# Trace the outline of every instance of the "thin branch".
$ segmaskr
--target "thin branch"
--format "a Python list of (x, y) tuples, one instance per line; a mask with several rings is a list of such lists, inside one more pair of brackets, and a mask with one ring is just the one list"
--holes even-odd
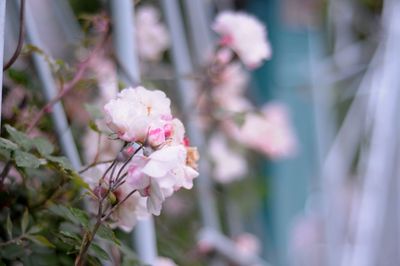
[(24, 34), (25, 28), (24, 26), (25, 0), (21, 0), (20, 10), (19, 17), (19, 33), (17, 46), (12, 56), (9, 60), (3, 67), (3, 72), (5, 71), (12, 66), (17, 59), (21, 52), (24, 41)]
[(93, 167), (101, 164), (105, 164), (110, 163), (114, 161), (115, 160), (111, 159), (109, 160), (94, 162), (93, 162), (82, 169), (77, 173), (81, 174), (85, 172), (91, 168)]
[(105, 44), (110, 34), (110, 30), (108, 30), (104, 36), (102, 41), (97, 45), (86, 59), (79, 63), (77, 71), (74, 76), (70, 81), (63, 85), (61, 85), (61, 89), (58, 95), (47, 103), (37, 114), (29, 125), (27, 129), (28, 134), (37, 124), (43, 116), (47, 113), (51, 111), (52, 107), (74, 88), (77, 83), (81, 80), (87, 69), (91, 60), (102, 48)]

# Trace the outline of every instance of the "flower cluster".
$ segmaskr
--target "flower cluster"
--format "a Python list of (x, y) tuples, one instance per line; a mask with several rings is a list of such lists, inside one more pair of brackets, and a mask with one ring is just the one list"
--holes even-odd
[(152, 91), (139, 86), (135, 88), (126, 88), (119, 93), (116, 98), (109, 101), (104, 107), (107, 124), (119, 140), (123, 140), (125, 144), (119, 156), (124, 158), (118, 158), (105, 171), (104, 176), (91, 184), (95, 195), (102, 195), (106, 189), (110, 189), (112, 193), (113, 204), (121, 203), (111, 216), (118, 227), (126, 231), (130, 231), (137, 220), (150, 214), (159, 215), (163, 201), (181, 188), (191, 189), (193, 185), (193, 179), (199, 175), (196, 170), (198, 157), (197, 149), (189, 146), (184, 127), (180, 120), (171, 115), (170, 101), (162, 91), (156, 90)]
[(160, 15), (157, 9), (151, 6), (142, 6), (137, 9), (135, 18), (136, 30), (136, 36), (138, 48), (139, 56), (144, 60), (152, 61), (156, 61), (160, 60), (163, 53), (169, 46), (170, 42), (168, 32), (165, 25), (160, 21)]
[(265, 26), (252, 16), (245, 13), (238, 12), (234, 13), (234, 12), (227, 11), (219, 14), (216, 19), (212, 27), (217, 33), (221, 35), (220, 41), (220, 45), (231, 48), (236, 53), (246, 66), (250, 68), (255, 68), (261, 65), (262, 61), (271, 57), (272, 53), (270, 45), (267, 41), (267, 32)]
[(249, 82), (249, 76), (243, 65), (250, 69), (259, 67), (263, 61), (270, 58), (272, 54), (265, 26), (255, 18), (245, 13), (228, 11), (222, 13), (217, 16), (213, 25), (213, 30), (220, 35), (219, 44), (215, 52), (215, 59), (206, 68), (206, 81), (201, 85), (202, 89), (210, 91), (205, 95), (209, 95), (208, 101), (201, 99), (202, 114), (211, 112), (211, 119), (206, 117), (202, 119), (203, 127), (213, 130), (216, 128), (221, 132), (217, 133), (210, 132), (208, 152), (213, 163), (214, 177), (219, 183), (228, 183), (243, 177), (247, 171), (247, 167), (243, 149), (237, 149), (238, 144), (257, 151), (272, 159), (278, 159), (292, 155), (296, 149), (296, 139), (292, 129), (288, 111), (282, 103), (274, 103), (266, 104), (261, 111), (257, 110), (245, 96), (246, 88)]

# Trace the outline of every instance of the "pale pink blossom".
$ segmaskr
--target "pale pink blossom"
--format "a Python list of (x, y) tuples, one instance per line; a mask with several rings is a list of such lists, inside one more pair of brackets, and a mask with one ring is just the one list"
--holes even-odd
[[(149, 216), (146, 206), (146, 202), (144, 198), (139, 195), (140, 194), (136, 192), (131, 195), (115, 210), (111, 216), (111, 218), (114, 222), (113, 225), (118, 227), (126, 232), (130, 232), (139, 220), (143, 220)], [(123, 184), (117, 188), (117, 189), (114, 193), (118, 201), (125, 199), (128, 195), (134, 188), (131, 187), (125, 184)]]
[(247, 171), (247, 163), (244, 157), (233, 149), (229, 147), (227, 141), (222, 134), (214, 134), (211, 138), (209, 144), (209, 153), (212, 160), (214, 164), (213, 176), (218, 182), (226, 184), (234, 181), (243, 178)]
[(156, 61), (160, 60), (163, 53), (169, 46), (170, 42), (168, 32), (166, 26), (161, 22), (160, 18), (160, 14), (157, 9), (151, 6), (143, 6), (138, 8), (135, 16), (136, 20), (135, 22), (136, 28), (136, 36), (138, 48), (139, 55), (142, 59), (152, 61)]
[(258, 20), (254, 17), (245, 13), (239, 12), (224, 11), (217, 16), (212, 27), (217, 33), (221, 35), (220, 41), (220, 45), (229, 47), (234, 50), (245, 65), (251, 68), (255, 68), (261, 65), (262, 61), (270, 58), (272, 54), (271, 48), (267, 38), (267, 32), (265, 26)]
[(174, 261), (169, 258), (163, 257), (158, 257), (154, 263), (153, 266), (177, 266)]
[(239, 138), (241, 142), (248, 146), (265, 154), (273, 159), (279, 159), (279, 158), (292, 156), (296, 151), (297, 143), (289, 117), (288, 110), (283, 104), (277, 103), (271, 103), (264, 106), (262, 110), (262, 114), (250, 113), (246, 115), (244, 123), (240, 130)]
[[(130, 232), (138, 221), (149, 216), (146, 206), (146, 201), (138, 192), (133, 194), (129, 197), (115, 210), (111, 216), (113, 226), (118, 227), (126, 232)], [(108, 187), (110, 176), (107, 175), (101, 182), (101, 178), (110, 164), (101, 164), (91, 168), (82, 174), (84, 180), (92, 190), (94, 194), (98, 196), (102, 194)], [(125, 183), (117, 188), (113, 193), (117, 202), (124, 200), (129, 193), (135, 189), (132, 185)], [(93, 210), (98, 210), (97, 201), (90, 201)]]
[(249, 80), (249, 77), (240, 64), (236, 63), (231, 63), (226, 66), (220, 76), (216, 85), (213, 89), (212, 94), (215, 102), (221, 107), (227, 111), (234, 112), (243, 112), (252, 109), (252, 105), (243, 95)]
[(170, 146), (166, 145), (160, 149), (155, 151), (147, 157), (142, 156), (133, 158), (129, 166), (127, 181), (128, 183), (138, 190), (143, 197), (147, 197), (147, 210), (155, 215), (159, 215), (161, 210), (162, 204), (167, 197), (171, 196), (174, 192), (182, 187), (187, 189), (191, 189), (193, 185), (193, 179), (198, 176), (198, 172), (186, 164), (187, 153), (186, 148), (182, 145), (176, 145)]
[[(123, 90), (118, 94), (116, 99), (110, 100), (104, 107), (107, 123), (112, 131), (113, 130), (122, 140), (129, 141), (135, 141), (144, 142), (147, 138), (150, 129), (154, 130), (163, 127), (163, 117), (171, 117), (170, 101), (166, 96), (164, 92), (157, 90), (151, 91), (139, 86), (135, 88), (128, 88)], [(154, 139), (158, 142), (158, 138)]]
[(156, 179), (161, 188), (170, 191), (175, 191), (181, 188), (191, 189), (193, 186), (193, 179), (198, 176), (198, 172), (186, 164), (187, 156), (187, 149), (182, 145), (176, 145), (174, 146), (166, 146), (161, 149), (156, 151), (149, 156), (149, 161), (146, 165), (143, 170), (144, 173)]
[(248, 233), (243, 233), (234, 238), (235, 245), (237, 249), (242, 255), (247, 256), (256, 256), (260, 254), (261, 252), (261, 244), (259, 240), (255, 235)]

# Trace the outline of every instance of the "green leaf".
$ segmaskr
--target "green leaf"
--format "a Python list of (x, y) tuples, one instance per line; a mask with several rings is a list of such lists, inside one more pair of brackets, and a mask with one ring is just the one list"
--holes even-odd
[(0, 157), (4, 158), (5, 160), (9, 160), (11, 156), (11, 152), (10, 151), (0, 147)]
[(35, 226), (35, 225), (31, 227), (28, 231), (29, 234), (36, 234), (43, 230), (43, 229), (38, 226)]
[(121, 245), (121, 243), (116, 237), (113, 230), (107, 225), (106, 224), (102, 224), (99, 228), (97, 232), (97, 235), (101, 238), (105, 239), (106, 240), (112, 241), (114, 243), (118, 245)]
[(30, 77), (27, 72), (22, 71), (14, 69), (15, 68), (11, 68), (7, 70), (7, 71), (9, 78), (17, 84), (20, 84), (24, 86), (24, 87), (28, 87)]
[(0, 148), (8, 150), (17, 150), (19, 148), (18, 145), (13, 142), (9, 140), (4, 138), (0, 138)]
[(43, 246), (50, 248), (55, 248), (54, 244), (51, 243), (48, 239), (41, 235), (28, 235), (27, 238), (36, 243)]
[(90, 250), (99, 258), (103, 260), (110, 260), (110, 258), (107, 252), (102, 248), (98, 245), (94, 243), (92, 243), (90, 247)]
[(10, 138), (22, 148), (22, 149), (27, 150), (31, 149), (33, 145), (33, 141), (24, 133), (19, 131), (13, 127), (9, 125), (5, 125), (5, 127), (10, 136)]
[(98, 119), (103, 119), (104, 116), (103, 113), (100, 108), (96, 105), (89, 104), (85, 104), (85, 106), (84, 106), (86, 110), (89, 114), (91, 118), (95, 120)]
[(60, 205), (53, 205), (48, 209), (54, 213), (76, 224), (81, 225), (82, 225), (87, 228), (89, 227), (89, 218), (87, 213), (82, 210), (74, 208), (68, 208), (64, 206)]
[(6, 225), (6, 229), (10, 240), (11, 238), (12, 240), (12, 230), (13, 226), (10, 218), (10, 214), (8, 212), (7, 216)]
[(90, 129), (98, 133), (102, 133), (101, 132), (96, 123), (92, 120), (91, 121), (90, 119), (89, 124)]
[(45, 163), (44, 162), (35, 156), (29, 153), (22, 151), (16, 150), (14, 153), (14, 158), (15, 162), (18, 167), (31, 168), (37, 168), (41, 165)]
[(80, 187), (84, 188), (90, 191), (90, 187), (76, 172), (72, 172), (68, 177), (77, 185)]
[(25, 209), (21, 222), (21, 229), (23, 235), (25, 233), (29, 223), (29, 214), (28, 209)]
[(88, 214), (84, 211), (79, 209), (70, 207), (69, 209), (70, 211), (73, 215), (84, 227), (88, 228), (89, 226), (89, 218)]
[(66, 157), (62, 156), (56, 156), (48, 155), (44, 157), (51, 162), (55, 163), (56, 164), (64, 170), (67, 170), (74, 171), (74, 170), (70, 162)]
[(43, 156), (49, 155), (54, 152), (54, 147), (49, 141), (44, 138), (40, 137), (38, 137), (33, 139), (35, 147), (39, 153)]
[(67, 245), (70, 246), (70, 251), (77, 250), (79, 250), (82, 240), (81, 236), (77, 234), (65, 231), (60, 231), (58, 235), (57, 236), (62, 242), (62, 243)]
[(0, 255), (1, 257), (9, 260), (13, 260), (17, 258), (19, 258), (24, 255), (25, 252), (23, 247), (20, 245), (15, 244), (11, 244), (5, 246), (0, 249)]

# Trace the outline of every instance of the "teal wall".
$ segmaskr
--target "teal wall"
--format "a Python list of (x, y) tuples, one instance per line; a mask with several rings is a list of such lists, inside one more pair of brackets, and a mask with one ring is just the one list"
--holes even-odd
[[(283, 101), (289, 105), (299, 141), (299, 151), (296, 157), (278, 162), (266, 162), (265, 171), (268, 193), (263, 212), (266, 236), (263, 238), (270, 243), (265, 243), (265, 253), (273, 265), (288, 265), (288, 244), (290, 231), (296, 216), (303, 211), (307, 195), (316, 171), (316, 154), (312, 97), (309, 82), (309, 42), (311, 38), (321, 44), (318, 34), (314, 32), (310, 32), (305, 28), (292, 28), (283, 22), (281, 16), (281, 0), (250, 0), (247, 5), (248, 11), (254, 14), (260, 19), (267, 23), (269, 36), (273, 49), (273, 58), (262, 67), (254, 72), (252, 95), (258, 104), (275, 99)], [(314, 56), (317, 51), (312, 51)]]

